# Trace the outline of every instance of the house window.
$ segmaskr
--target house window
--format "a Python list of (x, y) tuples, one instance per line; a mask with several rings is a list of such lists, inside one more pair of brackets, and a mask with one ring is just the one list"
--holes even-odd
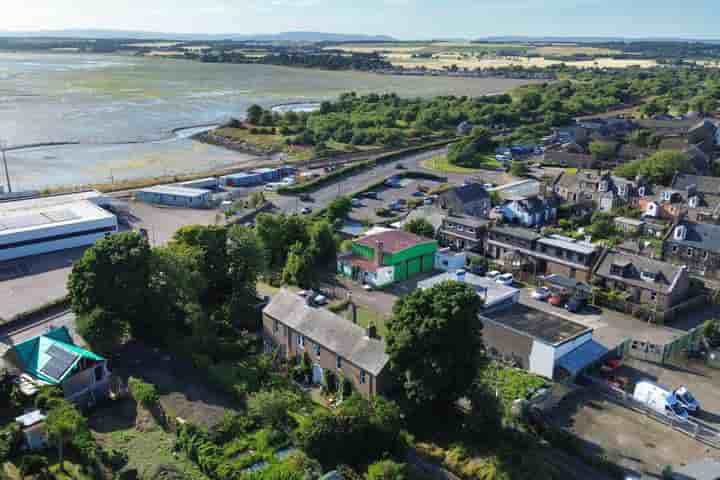
[(276, 333), (279, 331), (279, 324), (278, 320), (274, 320), (273, 325), (273, 332)]
[(366, 372), (363, 370), (361, 370), (360, 373), (360, 384), (365, 384), (366, 382)]
[(692, 248), (688, 248), (687, 251), (687, 255), (691, 257), (692, 257), (694, 252)]
[(337, 356), (336, 363), (336, 368), (338, 369), (342, 369), (342, 358), (341, 356)]
[(315, 353), (318, 358), (321, 356), (321, 345), (318, 343), (316, 343), (315, 346)]
[(657, 299), (657, 293), (655, 292), (651, 292), (650, 299), (651, 297), (651, 301), (656, 301)]
[(672, 248), (672, 252), (675, 254), (678, 253), (678, 246), (674, 245)]
[(709, 257), (709, 252), (707, 251), (706, 250), (703, 254), (704, 259), (708, 259)]
[(297, 341), (297, 345), (301, 348), (304, 348), (304, 340), (305, 340), (303, 335), (298, 335)]

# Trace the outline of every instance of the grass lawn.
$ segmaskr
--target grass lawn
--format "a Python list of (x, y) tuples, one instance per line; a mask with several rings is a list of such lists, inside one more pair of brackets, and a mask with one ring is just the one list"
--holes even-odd
[(564, 172), (565, 173), (570, 175), (574, 175), (578, 173), (578, 169), (576, 168), (566, 168)]
[(116, 450), (124, 452), (128, 458), (128, 463), (122, 470), (136, 469), (142, 478), (149, 478), (157, 468), (165, 466), (178, 471), (185, 478), (189, 480), (208, 480), (206, 476), (200, 471), (198, 467), (183, 455), (174, 455), (173, 450), (175, 442), (175, 436), (162, 430), (159, 426), (154, 426), (151, 430), (141, 432), (132, 428), (99, 434), (99, 441)]
[(426, 169), (438, 171), (444, 173), (449, 173), (470, 174), (482, 172), (483, 169), (493, 169), (502, 167), (501, 163), (489, 155), (484, 157), (483, 161), (478, 168), (470, 168), (453, 165), (448, 161), (446, 156), (442, 155), (426, 160), (421, 163), (421, 166)]
[(224, 137), (236, 142), (246, 142), (257, 148), (269, 153), (282, 151), (287, 153), (289, 162), (308, 160), (314, 156), (314, 148), (310, 147), (306, 147), (290, 146), (285, 144), (285, 137), (279, 134), (253, 134), (249, 129), (242, 129), (225, 127), (216, 129), (212, 133), (220, 137)]
[[(385, 338), (387, 334), (387, 325), (386, 327), (387, 317), (373, 310), (361, 305), (357, 305), (357, 321), (359, 326), (366, 327), (372, 322), (377, 326), (377, 332), (381, 337)], [(349, 321), (351, 321), (351, 313), (349, 308), (337, 314), (345, 318)]]

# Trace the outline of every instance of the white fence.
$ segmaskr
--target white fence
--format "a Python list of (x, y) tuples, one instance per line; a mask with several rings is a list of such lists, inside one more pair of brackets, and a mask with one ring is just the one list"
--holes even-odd
[(582, 377), (608, 398), (619, 403), (628, 408), (645, 415), (709, 446), (720, 449), (720, 431), (694, 418), (684, 419), (666, 415), (656, 411), (650, 408), (644, 404), (634, 399), (631, 394), (610, 385), (601, 379), (586, 375)]

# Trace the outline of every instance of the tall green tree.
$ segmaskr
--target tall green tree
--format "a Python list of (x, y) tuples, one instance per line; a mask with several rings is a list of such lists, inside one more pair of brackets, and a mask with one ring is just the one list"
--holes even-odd
[(109, 315), (113, 316), (120, 322), (128, 322), (144, 314), (147, 306), (151, 251), (147, 241), (135, 232), (123, 232), (100, 240), (85, 252), (81, 259), (75, 263), (68, 281), (69, 296), (74, 312), (80, 316), (88, 314), (99, 308)]
[(481, 345), (481, 323), (478, 317), (481, 301), (475, 291), (458, 282), (446, 282), (427, 290), (415, 290), (395, 304), (392, 318), (388, 321), (387, 348), (391, 369), (400, 378), (406, 399), (419, 408), (428, 408), (451, 405), (453, 401), (466, 393), (474, 378)]
[(337, 258), (338, 243), (338, 239), (335, 237), (332, 224), (326, 220), (320, 220), (315, 222), (309, 227), (310, 241), (310, 250), (315, 252), (315, 263), (317, 267), (322, 267), (334, 264)]
[(228, 230), (227, 259), (227, 273), (230, 285), (229, 297), (226, 302), (232, 319), (234, 320), (241, 316), (249, 313), (249, 306), (255, 303), (257, 296), (256, 286), (259, 277), (266, 267), (266, 256), (261, 243), (254, 231), (248, 228), (239, 226), (233, 226)]
[(128, 325), (121, 318), (98, 307), (88, 313), (80, 315), (76, 321), (78, 333), (87, 341), (94, 351), (103, 354), (111, 354), (121, 343), (128, 331)]
[(312, 284), (314, 277), (314, 272), (315, 252), (310, 251), (299, 241), (292, 245), (284, 268), (282, 272), (282, 282), (287, 285), (293, 285), (304, 288), (309, 288)]
[(256, 104), (248, 108), (247, 113), (247, 118), (248, 122), (254, 125), (259, 125), (263, 114), (263, 108)]
[(694, 168), (688, 156), (682, 152), (673, 150), (661, 150), (648, 157), (637, 159), (631, 162), (623, 164), (615, 168), (614, 174), (629, 179), (633, 179), (639, 175), (643, 176), (650, 182), (668, 186), (676, 172), (685, 173), (694, 173)]
[(435, 229), (433, 225), (424, 218), (416, 218), (408, 222), (403, 226), (403, 230), (426, 238), (435, 238)]
[(341, 196), (336, 198), (330, 203), (326, 209), (326, 215), (328, 219), (332, 222), (336, 220), (341, 220), (345, 219), (352, 209), (351, 199), (346, 196)]
[(45, 421), (45, 427), (49, 440), (54, 443), (58, 450), (60, 468), (63, 469), (64, 450), (64, 446), (71, 441), (80, 432), (87, 427), (86, 420), (75, 407), (75, 406), (66, 400), (58, 400), (49, 412)]
[(588, 148), (590, 152), (595, 159), (599, 161), (610, 161), (614, 157), (615, 153), (615, 147), (612, 143), (603, 141), (598, 141), (596, 140), (591, 142)]
[(212, 310), (219, 307), (231, 287), (227, 272), (227, 228), (222, 226), (191, 225), (178, 229), (173, 238), (174, 242), (183, 246), (197, 249), (201, 254), (201, 271), (205, 279), (206, 287), (201, 294), (201, 303), (207, 308)]

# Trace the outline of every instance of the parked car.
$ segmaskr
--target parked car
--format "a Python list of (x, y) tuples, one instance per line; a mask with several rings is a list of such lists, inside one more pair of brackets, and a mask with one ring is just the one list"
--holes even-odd
[(364, 196), (367, 198), (372, 199), (378, 199), (378, 193), (374, 191), (367, 191), (369, 192), (365, 192)]
[(396, 169), (401, 169), (401, 170), (406, 168), (403, 163), (399, 163), (396, 165)]
[(582, 310), (587, 304), (587, 299), (583, 297), (577, 297), (577, 296), (570, 299), (565, 306), (568, 311), (572, 313), (576, 313)]
[(557, 295), (553, 295), (548, 299), (548, 303), (554, 306), (558, 307), (562, 307), (565, 302), (565, 299), (561, 296)]
[(368, 292), (373, 290), (373, 286), (369, 284), (363, 284), (362, 288), (366, 291), (368, 291)]
[(497, 276), (495, 279), (496, 283), (508, 286), (512, 286), (514, 282), (514, 278), (512, 273), (508, 273)]
[(351, 206), (354, 207), (360, 207), (363, 205), (360, 199), (356, 198), (352, 198), (351, 201)]
[(301, 214), (302, 214), (306, 215), (311, 213), (312, 211), (313, 210), (309, 207), (303, 207), (301, 210)]
[(667, 388), (647, 380), (642, 380), (636, 384), (633, 397), (637, 401), (662, 414), (679, 419), (687, 420), (688, 416), (688, 412), (682, 405), (677, 398), (675, 394), (671, 393)]
[(532, 292), (531, 297), (534, 299), (544, 301), (548, 299), (551, 295), (551, 291), (546, 287), (539, 287)]
[(419, 190), (412, 193), (414, 194), (411, 194), (415, 197), (424, 197), (425, 195), (426, 194)]
[(325, 305), (328, 303), (328, 299), (324, 295), (320, 294), (316, 296), (315, 296), (313, 300), (315, 304), (320, 305), (320, 306)]
[(700, 411), (700, 404), (692, 394), (686, 387), (682, 386), (680, 388), (676, 389), (673, 393), (681, 405), (687, 410), (690, 415), (698, 415)]
[(314, 201), (313, 197), (309, 194), (308, 193), (304, 193), (299, 196), (300, 200), (304, 202), (312, 202)]
[(430, 197), (428, 197), (424, 199), (423, 202), (424, 205), (432, 205), (434, 202), (434, 198)]
[(484, 266), (480, 265), (473, 265), (475, 266), (471, 266), (470, 271), (472, 274), (480, 276), (484, 276), (486, 273), (486, 269)]
[(501, 272), (497, 271), (491, 271), (487, 273), (486, 277), (493, 280), (500, 275), (501, 275)]

